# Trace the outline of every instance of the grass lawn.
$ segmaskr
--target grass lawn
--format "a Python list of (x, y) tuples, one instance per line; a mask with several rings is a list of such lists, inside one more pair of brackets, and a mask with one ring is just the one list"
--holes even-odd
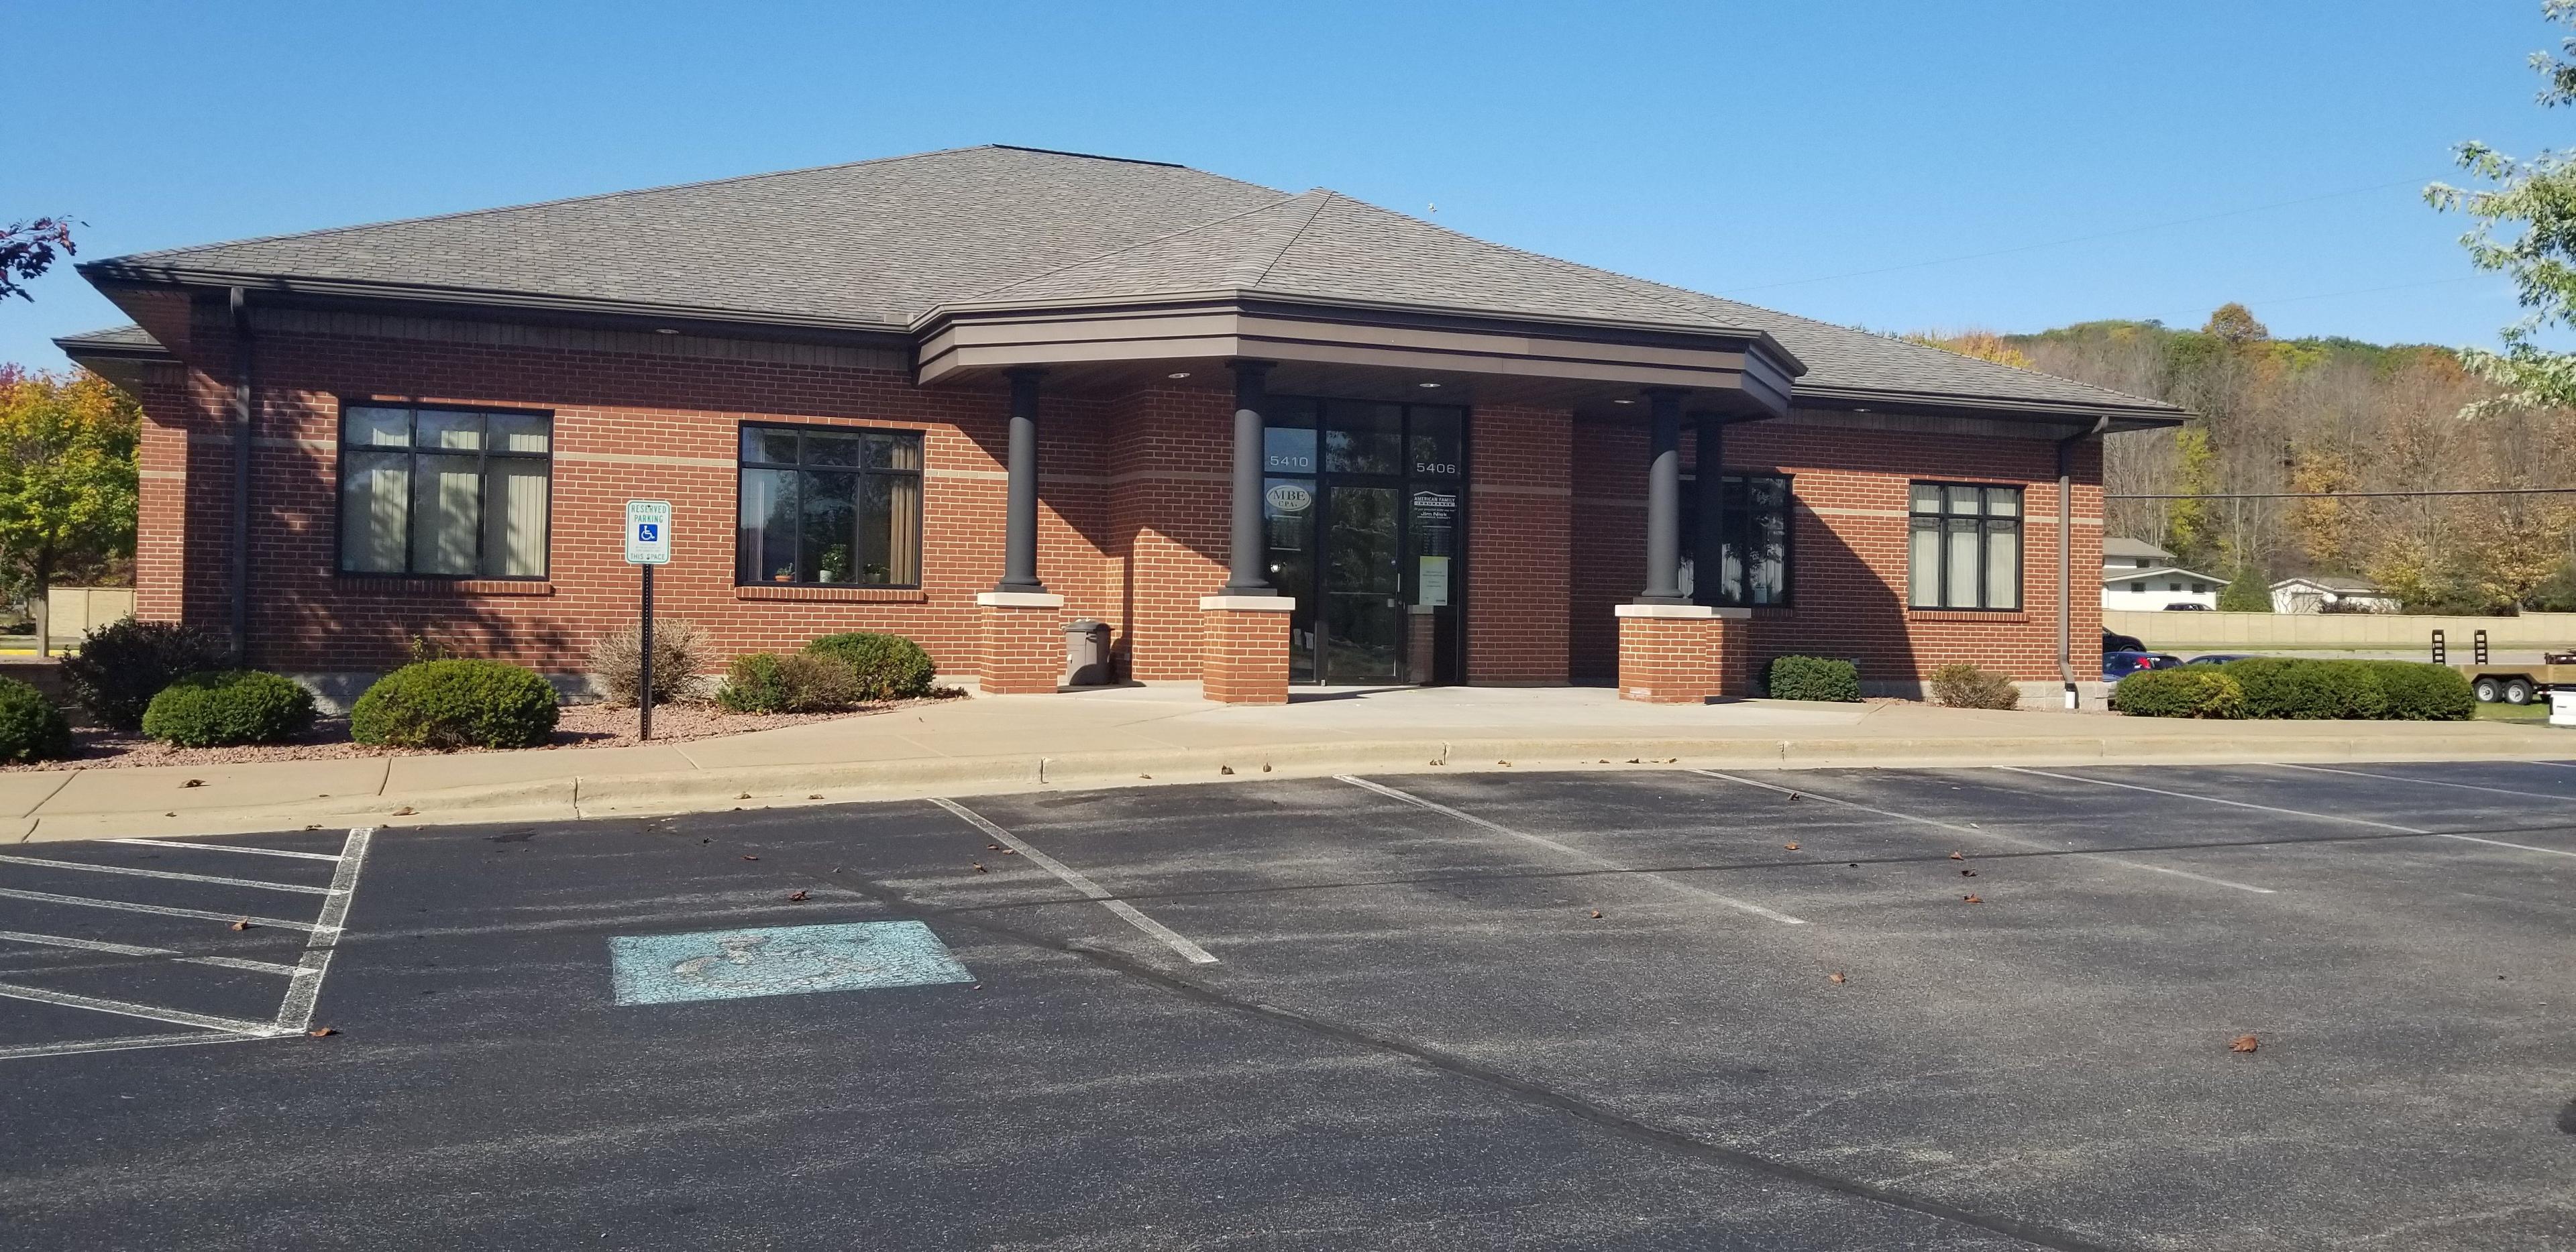
[(2516, 706), (2500, 702), (2479, 704), (2476, 709), (2476, 719), (2531, 724), (2544, 724), (2549, 714), (2549, 704), (2544, 700), (2536, 700), (2529, 705)]

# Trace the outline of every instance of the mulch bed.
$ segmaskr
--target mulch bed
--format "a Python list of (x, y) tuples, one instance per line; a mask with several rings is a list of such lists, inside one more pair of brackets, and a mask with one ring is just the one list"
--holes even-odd
[[(351, 741), (346, 717), (326, 717), (304, 739), (292, 743), (211, 748), (181, 748), (146, 739), (138, 734), (93, 726), (75, 727), (75, 755), (67, 759), (0, 766), (0, 772), (239, 764), (276, 761), (443, 754), (430, 750), (363, 745)], [(883, 713), (932, 700), (913, 700), (863, 706), (846, 712), (794, 714), (748, 714), (728, 712), (711, 703), (656, 705), (653, 744), (680, 742)], [(558, 725), (547, 744), (528, 749), (463, 749), (459, 752), (531, 751), (638, 746), (638, 710), (588, 702), (562, 706)]]

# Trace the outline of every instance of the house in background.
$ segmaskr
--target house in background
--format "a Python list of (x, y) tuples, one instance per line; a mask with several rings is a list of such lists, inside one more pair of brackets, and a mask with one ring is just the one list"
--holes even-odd
[(2106, 610), (2158, 611), (2182, 605), (2214, 610), (2225, 579), (2176, 566), (2172, 553), (2147, 541), (2122, 537), (2104, 537), (2100, 607)]
[(2280, 613), (2360, 612), (2376, 613), (2400, 612), (2401, 603), (2367, 580), (2341, 575), (2303, 575), (2274, 582), (2270, 590), (2274, 611)]
[(1625, 697), (1686, 702), (1749, 689), (1767, 659), (1790, 652), (1857, 659), (1866, 689), (1908, 693), (1936, 666), (1972, 661), (2044, 690), (2094, 674), (2099, 609), (2060, 573), (2099, 563), (2102, 434), (2178, 424), (2175, 406), (1492, 244), (1321, 189), (1293, 194), (1164, 163), (991, 146), (90, 261), (80, 271), (136, 323), (57, 342), (142, 400), (139, 613), (226, 630), (247, 660), (342, 692), (402, 660), (414, 635), (575, 679), (593, 642), (635, 615), (636, 572), (620, 560), (624, 501), (669, 501), (673, 560), (656, 575), (659, 612), (695, 623), (721, 659), (854, 629), (905, 634), (989, 692), (1055, 692), (1069, 617), (1108, 621), (1119, 677), (1201, 684), (1214, 700), (1280, 702), (1293, 684), (1618, 682)]

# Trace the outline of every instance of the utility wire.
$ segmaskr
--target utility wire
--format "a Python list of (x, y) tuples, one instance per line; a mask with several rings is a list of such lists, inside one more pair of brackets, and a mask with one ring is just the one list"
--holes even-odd
[(2357, 188), (2161, 222), (1989, 251), (1863, 270), (1729, 289), (1718, 294), (1738, 295), (1781, 288), (1896, 272), (1924, 267), (2005, 256), (2047, 248), (2097, 241), (2369, 193), (2407, 185), (2422, 185), (2431, 179), (2408, 178)]
[(2401, 498), (2498, 495), (2575, 494), (2576, 487), (2538, 487), (2530, 488), (2402, 490), (2392, 491), (2242, 493), (2105, 494), (2104, 500), (2233, 500)]

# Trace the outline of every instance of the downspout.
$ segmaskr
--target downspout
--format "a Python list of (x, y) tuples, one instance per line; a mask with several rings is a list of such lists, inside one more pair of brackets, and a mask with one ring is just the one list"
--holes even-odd
[(2057, 657), (2064, 689), (2064, 708), (2074, 710), (2079, 706), (2077, 681), (2071, 663), (2071, 564), (2072, 510), (2071, 458), (2074, 445), (2086, 439), (2098, 437), (2106, 432), (2111, 418), (2103, 414), (2090, 429), (2058, 440), (2055, 448), (2058, 495), (2057, 592), (2058, 623)]
[(251, 454), (254, 404), (251, 328), (245, 288), (234, 286), (229, 293), (233, 356), (233, 488), (231, 501), (229, 643), (235, 666), (247, 667), (250, 544), (248, 535), (252, 470)]

